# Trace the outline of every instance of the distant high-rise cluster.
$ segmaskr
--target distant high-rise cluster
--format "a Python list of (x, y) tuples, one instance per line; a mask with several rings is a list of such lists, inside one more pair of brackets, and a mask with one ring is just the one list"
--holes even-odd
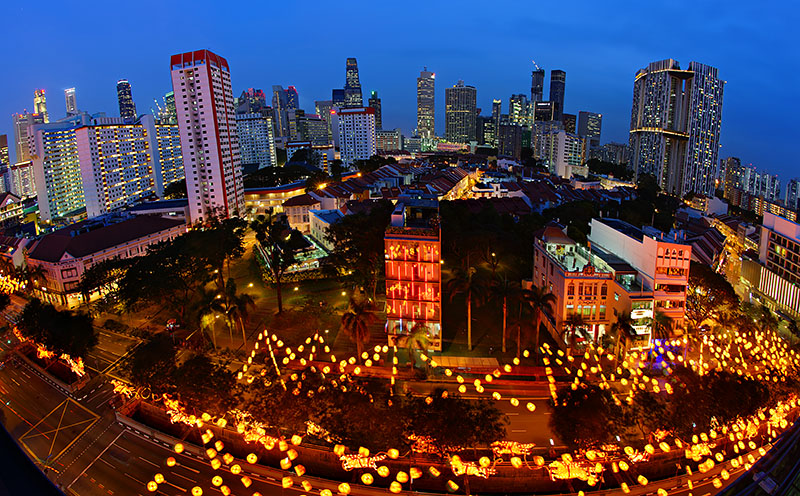
[(630, 129), (631, 165), (637, 175), (654, 174), (662, 190), (682, 196), (691, 192), (713, 195), (717, 173), (719, 142), (724, 86), (725, 82), (718, 77), (718, 69), (692, 61), (686, 70), (681, 69), (678, 62), (672, 59), (650, 63), (647, 68), (638, 71), (635, 78)]

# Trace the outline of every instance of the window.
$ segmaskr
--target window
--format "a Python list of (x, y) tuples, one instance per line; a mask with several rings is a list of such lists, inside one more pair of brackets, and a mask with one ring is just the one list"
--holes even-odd
[(569, 296), (573, 296), (575, 291), (574, 283), (570, 283), (568, 286), (567, 291), (567, 295)]

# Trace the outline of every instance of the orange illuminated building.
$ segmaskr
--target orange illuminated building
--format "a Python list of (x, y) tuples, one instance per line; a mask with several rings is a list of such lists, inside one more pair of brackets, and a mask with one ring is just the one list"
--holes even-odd
[(430, 341), (429, 350), (441, 350), (441, 243), (437, 200), (401, 200), (392, 215), (392, 221), (385, 234), (386, 309), (387, 317), (386, 328), (390, 344), (403, 345), (408, 335), (415, 327), (424, 326)]

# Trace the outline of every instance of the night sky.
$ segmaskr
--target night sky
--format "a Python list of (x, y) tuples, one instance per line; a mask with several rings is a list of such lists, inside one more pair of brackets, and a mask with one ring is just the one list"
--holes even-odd
[(33, 89), (46, 88), (51, 121), (65, 115), (63, 89), (75, 85), (79, 110), (118, 115), (115, 82), (123, 77), (130, 80), (138, 113), (144, 113), (170, 89), (169, 55), (205, 47), (225, 57), (230, 63), (235, 96), (248, 87), (263, 88), (268, 94), (273, 84), (297, 86), (303, 109), (314, 112), (313, 101), (330, 99), (330, 89), (344, 86), (346, 56), (357, 56), (365, 102), (371, 90), (377, 90), (382, 100), (384, 129), (400, 127), (408, 135), (416, 124), (415, 79), (424, 65), (436, 73), (437, 132), (444, 132), (444, 89), (460, 79), (478, 88), (478, 106), (490, 115), (492, 98), (502, 98), (505, 113), (511, 93), (530, 93), (531, 59), (547, 70), (560, 68), (567, 72), (565, 110), (570, 113), (586, 110), (603, 113), (602, 141), (627, 141), (634, 73), (652, 61), (674, 57), (685, 69), (692, 60), (717, 67), (726, 82), (720, 158), (731, 155), (787, 178), (797, 175), (796, 145), (800, 131), (795, 22), (800, 9), (791, 2), (713, 1), (628, 2), (462, 1), (345, 2), (289, 1), (279, 2), (147, 1), (125, 2), (4, 1), (0, 7), (5, 68), (0, 83), (0, 134), (7, 133), (12, 144), (12, 113), (32, 109)]

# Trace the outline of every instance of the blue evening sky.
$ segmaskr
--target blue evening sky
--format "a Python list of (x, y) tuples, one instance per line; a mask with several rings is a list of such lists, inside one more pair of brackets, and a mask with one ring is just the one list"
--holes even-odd
[(489, 115), (493, 98), (502, 98), (505, 113), (510, 93), (529, 93), (532, 59), (548, 71), (557, 68), (567, 71), (565, 106), (570, 113), (586, 110), (603, 113), (602, 141), (627, 141), (634, 73), (652, 61), (673, 57), (685, 68), (692, 59), (716, 67), (727, 84), (724, 98), (721, 157), (732, 155), (787, 178), (798, 174), (796, 143), (800, 134), (796, 34), (799, 9), (793, 2), (674, 0), (668, 2), (578, 1), (385, 1), (361, 2), (291, 1), (246, 2), (141, 0), (127, 2), (42, 0), (37, 2), (5, 0), (0, 7), (5, 66), (0, 83), (0, 134), (12, 135), (12, 113), (32, 108), (33, 89), (46, 88), (51, 119), (65, 115), (63, 88), (75, 86), (80, 110), (118, 115), (115, 84), (120, 77), (130, 79), (138, 112), (143, 113), (170, 88), (169, 55), (208, 47), (230, 62), (235, 96), (248, 86), (269, 90), (273, 84), (297, 86), (303, 108), (313, 112), (313, 100), (329, 99), (331, 88), (344, 86), (346, 56), (357, 56), (365, 98), (375, 89), (382, 99), (384, 128), (400, 127), (408, 135), (415, 125), (415, 79), (424, 65), (436, 73), (437, 131), (444, 132), (444, 88), (461, 79), (478, 88), (478, 105)]

